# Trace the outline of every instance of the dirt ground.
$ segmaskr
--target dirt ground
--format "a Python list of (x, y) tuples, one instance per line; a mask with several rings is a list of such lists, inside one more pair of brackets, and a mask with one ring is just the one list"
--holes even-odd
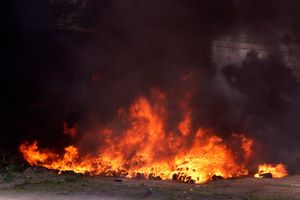
[(300, 199), (300, 175), (289, 176), (281, 179), (266, 179), (244, 178), (229, 180), (222, 180), (214, 181), (203, 184), (189, 184), (172, 181), (150, 180), (141, 180), (111, 177), (93, 177), (68, 173), (64, 173), (59, 175), (55, 172), (39, 168), (28, 168), (22, 173), (0, 174), (0, 200), (77, 200), (81, 199), (90, 200), (105, 200), (128, 199), (137, 200), (141, 199), (150, 200), (173, 200), (177, 199), (182, 200), (191, 200), (195, 199), (204, 200), (209, 200), (213, 199), (222, 200), (229, 199), (233, 200), (237, 199), (248, 200), (287, 200)]

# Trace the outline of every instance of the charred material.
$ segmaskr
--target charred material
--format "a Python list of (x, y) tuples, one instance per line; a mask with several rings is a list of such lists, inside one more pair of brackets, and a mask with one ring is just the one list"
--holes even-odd
[(172, 179), (179, 182), (194, 184), (196, 181), (191, 178), (193, 177), (183, 174), (184, 173), (180, 173), (176, 174), (173, 174)]
[(213, 175), (211, 179), (212, 180), (214, 181), (219, 180), (224, 180), (224, 177), (223, 177), (219, 175)]

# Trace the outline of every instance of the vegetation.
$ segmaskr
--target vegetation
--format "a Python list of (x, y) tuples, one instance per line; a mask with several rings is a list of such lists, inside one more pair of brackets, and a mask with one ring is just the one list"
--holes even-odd
[(0, 149), (0, 174), (2, 174), (4, 176), (4, 180), (7, 181), (11, 181), (14, 179), (15, 175), (15, 173), (25, 169), (26, 165), (22, 158), (19, 154), (15, 153), (13, 153)]

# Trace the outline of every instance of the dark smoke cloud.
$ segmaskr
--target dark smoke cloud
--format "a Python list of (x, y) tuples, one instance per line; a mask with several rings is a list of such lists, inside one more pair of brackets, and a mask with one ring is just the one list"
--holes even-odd
[[(281, 45), (298, 45), (300, 36), (299, 5), (298, 1), (269, 0), (265, 1), (251, 0), (220, 0), (158, 1), (123, 0), (107, 1), (86, 0), (84, 5), (81, 0), (72, 6), (61, 4), (57, 7), (50, 7), (50, 1), (13, 1), (5, 3), (4, 22), (2, 27), (6, 30), (5, 45), (6, 51), (3, 63), (3, 82), (5, 97), (1, 100), (4, 110), (1, 119), (4, 129), (2, 133), (6, 139), (0, 144), (14, 149), (22, 140), (39, 139), (45, 146), (63, 146), (70, 142), (66, 136), (62, 136), (62, 125), (64, 121), (79, 122), (81, 137), (85, 138), (84, 133), (95, 129), (98, 124), (105, 124), (113, 120), (119, 107), (126, 107), (139, 95), (149, 96), (150, 88), (156, 87), (171, 94), (169, 109), (172, 114), (169, 124), (170, 128), (182, 115), (175, 105), (181, 92), (195, 87), (196, 91), (192, 100), (194, 125), (213, 129), (219, 134), (226, 138), (234, 131), (241, 131), (256, 139), (263, 150), (260, 158), (271, 162), (284, 161), (293, 169), (297, 170), (299, 150), (299, 129), (297, 121), (299, 117), (299, 86), (283, 59), (283, 54), (280, 50)], [(225, 78), (222, 82), (215, 82), (218, 68), (212, 58), (212, 46), (214, 41), (228, 35), (232, 35), (241, 31), (246, 32), (255, 43), (263, 43), (274, 54), (264, 58), (258, 58), (255, 52), (249, 53), (240, 65), (224, 66), (222, 73)], [(89, 31), (71, 31), (57, 29), (57, 16), (65, 12), (72, 12), (78, 8), (82, 9), (77, 19), (79, 26)], [(193, 73), (193, 82), (189, 85), (181, 85), (181, 75), (189, 72)], [(227, 85), (235, 95), (230, 97), (222, 85)]]
[(271, 56), (260, 60), (255, 52), (249, 52), (246, 58), (240, 66), (226, 66), (223, 71), (231, 87), (239, 93), (242, 97), (231, 100), (230, 104), (230, 108), (240, 110), (237, 116), (232, 116), (235, 120), (229, 120), (227, 125), (232, 121), (234, 126), (258, 139), (263, 150), (260, 154), (261, 158), (270, 162), (278, 162), (282, 161), (297, 166), (299, 151), (299, 125), (296, 121), (300, 118), (299, 111), (300, 106), (299, 101), (300, 95), (299, 84), (292, 75), (291, 72), (283, 62), (276, 57)]

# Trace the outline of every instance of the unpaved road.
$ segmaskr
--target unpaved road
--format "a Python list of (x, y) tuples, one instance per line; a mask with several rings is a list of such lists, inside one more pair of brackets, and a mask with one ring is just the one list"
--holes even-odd
[(28, 193), (24, 194), (4, 194), (0, 196), (0, 200), (114, 200), (125, 199), (121, 197), (118, 198), (114, 197), (108, 197), (96, 195), (91, 195), (87, 194), (79, 195), (76, 194), (67, 196), (55, 194), (39, 194), (31, 193)]
[(177, 199), (182, 200), (204, 199), (207, 200), (213, 199), (222, 200), (228, 199), (235, 200), (287, 200), (300, 199), (300, 175), (295, 175), (280, 179), (264, 179), (244, 178), (232, 180), (223, 180), (215, 181), (203, 184), (188, 184), (171, 181), (149, 180), (139, 180), (123, 179), (111, 177), (89, 177), (70, 174), (57, 175), (56, 173), (45, 170), (28, 169), (24, 173), (14, 174), (13, 179), (7, 180), (4, 175), (0, 175), (0, 200), (82, 200), (103, 200), (130, 199), (137, 200), (141, 199), (152, 200), (156, 199), (171, 200)]

